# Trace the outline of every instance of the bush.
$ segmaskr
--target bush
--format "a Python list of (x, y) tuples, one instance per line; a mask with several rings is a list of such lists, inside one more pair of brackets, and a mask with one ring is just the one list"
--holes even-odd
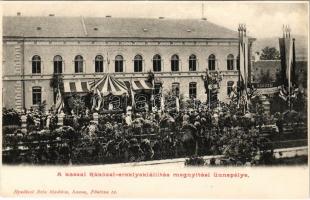
[(248, 162), (254, 163), (261, 160), (267, 161), (268, 155), (267, 157), (268, 152), (272, 151), (272, 148), (267, 145), (268, 140), (260, 135), (258, 130), (253, 129), (246, 131), (242, 129), (235, 129), (237, 130), (232, 130), (228, 132), (224, 136), (220, 137), (223, 142), (223, 147), (222, 152), (226, 158), (230, 158), (234, 160), (238, 161), (244, 164)]
[(201, 166), (205, 165), (205, 160), (201, 157), (191, 157), (185, 160), (185, 166)]
[(19, 125), (6, 125), (2, 127), (3, 135), (10, 135), (15, 133), (15, 131), (21, 128)]
[(58, 128), (54, 130), (54, 134), (59, 136), (62, 139), (67, 139), (71, 140), (78, 139), (81, 135), (81, 134), (77, 132), (70, 126), (64, 126), (59, 128)]
[(9, 109), (3, 108), (3, 116), (2, 121), (3, 119), (3, 125), (19, 125), (20, 127), (21, 123), (21, 120), (20, 115), (17, 111), (13, 109)]

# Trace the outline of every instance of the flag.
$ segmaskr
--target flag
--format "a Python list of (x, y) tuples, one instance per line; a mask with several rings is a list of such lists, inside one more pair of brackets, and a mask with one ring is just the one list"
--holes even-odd
[(296, 63), (295, 56), (295, 40), (290, 37), (289, 31), (290, 31), (287, 26), (284, 31), (286, 33), (282, 34), (285, 36), (283, 38), (279, 38), (279, 43), (281, 59), (281, 71), (282, 79), (283, 83), (282, 84), (287, 87), (291, 87), (295, 82), (295, 67)]
[(154, 86), (155, 88), (155, 81), (153, 78), (152, 83), (152, 88), (151, 97), (150, 102), (151, 100), (151, 107), (152, 105), (151, 110), (153, 110), (153, 107), (157, 106), (155, 104), (154, 92), (155, 92)]
[(160, 109), (161, 111), (164, 110), (165, 106), (164, 97), (163, 93), (163, 89), (161, 85), (160, 92), (160, 96), (161, 94), (160, 98), (161, 96), (160, 101)]
[(176, 111), (179, 112), (180, 108), (179, 101), (179, 97), (177, 95), (175, 99), (176, 101)]
[(283, 99), (285, 101), (287, 101), (288, 95), (288, 93), (284, 87), (283, 86), (280, 90), (279, 95), (279, 97)]
[(94, 94), (91, 99), (92, 101), (92, 105), (91, 110), (94, 110), (96, 106), (97, 100), (96, 96)]
[(96, 88), (97, 98), (98, 102), (97, 103), (97, 108), (96, 106), (95, 110), (99, 111), (100, 108), (102, 103), (103, 103), (103, 98), (98, 88)]
[(131, 96), (132, 106), (133, 110), (135, 107), (135, 103), (134, 92), (132, 88), (133, 88), (132, 83), (132, 79), (130, 82), (130, 90)]
[(279, 95), (282, 99), (287, 100), (288, 98), (288, 103), (290, 107), (290, 98), (296, 96), (294, 92), (294, 87), (296, 87), (297, 86), (295, 74), (296, 61), (295, 54), (295, 39), (290, 38), (290, 29), (288, 26), (284, 27), (283, 25), (283, 38), (279, 38), (279, 43), (281, 59), (281, 65), (282, 87), (279, 93)]
[(240, 61), (239, 62), (239, 73), (241, 78), (244, 82), (244, 85), (247, 86), (248, 84), (248, 58), (249, 60), (248, 53), (248, 38), (245, 36), (241, 36), (240, 40), (239, 51), (239, 57)]
[(238, 30), (239, 32), (239, 79), (238, 84), (239, 82), (238, 104), (241, 98), (243, 98), (247, 108), (248, 101), (247, 92), (248, 82), (249, 68), (248, 70), (249, 57), (248, 38), (246, 35), (246, 29), (245, 25), (240, 25)]
[(297, 82), (295, 73), (296, 67), (296, 58), (295, 43), (295, 39), (293, 39), (292, 50), (292, 62), (291, 77), (291, 81), (293, 86), (297, 86)]
[(64, 105), (64, 104), (60, 90), (58, 89), (57, 95), (56, 97), (56, 101), (55, 105), (56, 113), (61, 113), (62, 109), (63, 111)]

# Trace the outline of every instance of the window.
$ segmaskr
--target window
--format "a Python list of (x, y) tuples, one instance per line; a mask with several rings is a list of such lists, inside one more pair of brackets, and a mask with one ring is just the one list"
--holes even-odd
[(143, 60), (141, 55), (136, 55), (134, 58), (134, 72), (142, 72), (142, 64)]
[(61, 56), (58, 55), (54, 57), (53, 61), (54, 69), (54, 73), (57, 74), (61, 74), (62, 72), (62, 65), (63, 61)]
[(103, 72), (103, 60), (104, 62), (103, 56), (99, 55), (98, 54), (95, 58), (95, 72)]
[(171, 58), (171, 71), (179, 71), (179, 57), (177, 55), (173, 55)]
[(178, 83), (172, 83), (172, 95), (177, 96), (179, 96), (180, 90), (180, 84)]
[(32, 73), (41, 73), (41, 60), (40, 56), (36, 55), (32, 57)]
[(208, 69), (211, 70), (215, 70), (215, 59), (216, 61), (215, 55), (211, 54), (208, 59)]
[(196, 66), (197, 60), (195, 55), (191, 55), (189, 58), (189, 71), (196, 71)]
[(77, 55), (74, 60), (75, 68), (75, 73), (82, 73), (83, 71), (83, 57), (81, 55)]
[(32, 93), (33, 105), (39, 105), (41, 102), (41, 87), (33, 87), (32, 89)]
[(115, 58), (115, 72), (123, 72), (123, 57), (121, 55), (117, 55)]
[(197, 96), (197, 86), (196, 82), (193, 82), (189, 83), (189, 97), (192, 98), (196, 98)]
[(234, 56), (231, 54), (230, 53), (227, 57), (227, 70), (234, 70)]
[(229, 96), (233, 90), (233, 88), (234, 82), (232, 81), (228, 81), (227, 84), (227, 95)]
[(154, 55), (153, 60), (153, 71), (156, 72), (160, 72), (161, 70), (161, 56), (157, 54), (158, 55)]

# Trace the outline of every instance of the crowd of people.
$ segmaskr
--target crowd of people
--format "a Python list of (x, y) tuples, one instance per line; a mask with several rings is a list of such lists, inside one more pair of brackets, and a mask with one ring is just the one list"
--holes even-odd
[[(93, 120), (93, 113), (88, 110), (78, 115), (73, 114), (65, 116), (63, 127), (57, 127), (57, 116), (47, 112), (31, 111), (26, 112), (27, 116), (28, 133), (24, 133), (18, 128), (11, 132), (5, 133), (4, 139), (3, 162), (8, 163), (49, 164), (111, 163), (173, 158), (196, 155), (217, 155), (229, 152), (234, 155), (228, 147), (233, 138), (238, 138), (245, 143), (251, 144), (247, 135), (253, 135), (257, 138), (264, 125), (275, 124), (279, 133), (284, 120), (282, 114), (278, 113), (274, 115), (266, 114), (261, 106), (256, 109), (256, 113), (244, 112), (244, 108), (234, 104), (219, 103), (216, 108), (210, 109), (207, 104), (199, 102), (189, 108), (177, 112), (175, 109), (167, 109), (160, 111), (150, 111), (131, 113), (99, 113), (98, 123)], [(248, 145), (243, 145), (242, 148), (252, 148)], [(246, 157), (242, 161), (248, 161)]]

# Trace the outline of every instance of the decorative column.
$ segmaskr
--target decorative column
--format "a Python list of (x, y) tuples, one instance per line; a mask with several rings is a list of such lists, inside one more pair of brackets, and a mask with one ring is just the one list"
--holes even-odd
[(98, 121), (99, 117), (99, 116), (97, 112), (93, 113), (93, 122), (97, 124), (98, 124), (99, 120)]
[(270, 103), (266, 96), (262, 95), (259, 97), (259, 98), (262, 103), (265, 113), (270, 113)]
[(49, 129), (51, 118), (50, 114), (48, 114), (46, 122), (46, 128)]
[(59, 114), (57, 114), (58, 121), (57, 124), (59, 126), (63, 126), (63, 122), (65, 114), (62, 112)]
[(22, 115), (21, 118), (21, 123), (22, 121), (21, 128), (22, 133), (27, 133), (27, 115)]

